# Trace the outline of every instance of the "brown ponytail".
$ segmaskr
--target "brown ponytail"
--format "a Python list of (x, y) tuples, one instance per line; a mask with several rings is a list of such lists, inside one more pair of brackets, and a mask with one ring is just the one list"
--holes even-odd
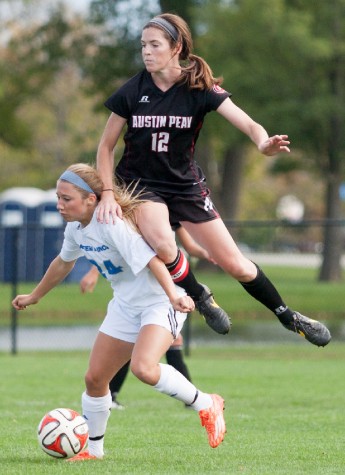
[(187, 84), (190, 89), (211, 89), (215, 85), (220, 85), (222, 82), (222, 78), (215, 78), (210, 67), (204, 59), (193, 54), (193, 42), (190, 30), (184, 19), (177, 15), (166, 13), (156, 16), (157, 19), (161, 18), (171, 25), (177, 36), (176, 41), (173, 37), (165, 28), (160, 26), (159, 22), (146, 24), (143, 29), (150, 28), (157, 28), (161, 30), (166, 38), (170, 43), (172, 49), (176, 47), (179, 43), (181, 46), (181, 51), (179, 57), (180, 64), (182, 69), (180, 83)]

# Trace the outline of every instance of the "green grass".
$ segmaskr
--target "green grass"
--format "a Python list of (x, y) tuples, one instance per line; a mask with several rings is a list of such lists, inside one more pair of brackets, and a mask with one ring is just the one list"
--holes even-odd
[(99, 475), (112, 474), (197, 474), (296, 475), (303, 474), (318, 475), (343, 474), (345, 465), (344, 440), (345, 344), (332, 343), (324, 349), (318, 349), (306, 343), (302, 345), (238, 346), (223, 348), (195, 348), (187, 359), (194, 383), (204, 391), (221, 393), (226, 401), (226, 418), (228, 431), (224, 442), (216, 449), (209, 448), (204, 430), (200, 425), (197, 413), (184, 409), (182, 404), (156, 392), (138, 381), (130, 375), (123, 388), (120, 399), (126, 406), (126, 411), (114, 411), (110, 418), (105, 442), (106, 458), (102, 461), (91, 461), (71, 465), (61, 460), (56, 460), (43, 453), (36, 442), (36, 426), (45, 412), (56, 407), (71, 407), (80, 411), (80, 396), (83, 389), (83, 377), (88, 361), (88, 354), (80, 352), (62, 353), (21, 353), (15, 356), (0, 353), (1, 373), (0, 399), (1, 419), (1, 473), (8, 475), (85, 474)]
[[(344, 283), (321, 283), (317, 281), (317, 269), (309, 269), (271, 266), (264, 269), (266, 273), (277, 287), (286, 303), (293, 308), (322, 320), (341, 320), (345, 318), (344, 297)], [(111, 296), (111, 290), (109, 284), (102, 278), (93, 294), (81, 295), (77, 284), (60, 285), (50, 293), (36, 306), (29, 307), (26, 311), (20, 313), (21, 322), (27, 324), (38, 324), (42, 325), (58, 324), (62, 325), (80, 323), (85, 324), (89, 323), (98, 324), (104, 316), (107, 303)], [(196, 272), (199, 281), (206, 283), (213, 291), (219, 304), (234, 317), (234, 320), (257, 318), (271, 320), (273, 315), (268, 310), (248, 295), (238, 283), (221, 272)], [(0, 325), (8, 324), (10, 316), (11, 287), (7, 284), (0, 286)], [(29, 293), (35, 284), (25, 284), (18, 285), (18, 293)]]

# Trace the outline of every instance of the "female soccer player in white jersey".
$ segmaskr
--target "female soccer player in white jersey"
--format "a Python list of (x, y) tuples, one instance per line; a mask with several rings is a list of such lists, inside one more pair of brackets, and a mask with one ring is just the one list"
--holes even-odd
[(61, 253), (54, 259), (40, 282), (30, 294), (16, 296), (12, 303), (17, 310), (23, 310), (28, 306), (36, 303), (67, 276), (80, 256), (85, 256), (109, 280), (114, 291), (114, 298), (109, 302), (106, 316), (101, 326), (91, 353), (89, 365), (85, 378), (86, 390), (82, 396), (82, 408), (89, 427), (89, 449), (68, 460), (79, 460), (104, 457), (103, 442), (112, 401), (109, 389), (109, 382), (119, 369), (131, 358), (131, 371), (141, 381), (152, 386), (157, 390), (189, 405), (199, 413), (202, 424), (206, 429), (210, 446), (215, 448), (222, 442), (225, 432), (225, 424), (223, 416), (224, 402), (220, 395), (203, 393), (170, 365), (159, 363), (162, 357), (181, 330), (187, 312), (194, 310), (194, 302), (182, 289), (175, 286), (166, 267), (135, 229), (134, 209), (142, 203), (123, 190), (115, 188), (116, 199), (122, 208), (124, 219), (117, 219), (115, 224), (104, 225), (97, 222), (95, 212), (104, 186), (95, 168), (84, 164), (76, 164), (69, 167), (60, 177), (57, 183), (58, 210), (67, 223)]
[[(172, 366), (190, 381), (191, 381), (190, 373), (183, 357), (183, 338), (181, 334), (179, 334), (174, 341), (166, 353), (166, 360), (168, 364)], [(195, 242), (183, 227), (179, 225), (174, 225), (173, 228), (178, 239), (183, 248), (191, 257), (195, 257), (199, 259), (205, 259), (215, 264), (208, 254), (206, 250), (202, 248), (199, 244)], [(110, 390), (112, 398), (112, 409), (117, 409), (121, 410), (125, 407), (118, 401), (118, 395), (129, 371), (130, 361), (128, 361), (117, 373), (110, 382)], [(82, 293), (93, 291), (98, 281), (100, 274), (95, 266), (92, 266), (88, 272), (83, 277), (80, 282), (80, 289)]]
[[(250, 138), (264, 155), (274, 155), (280, 152), (290, 152), (288, 136), (283, 134), (270, 137), (262, 126), (253, 120), (230, 100), (231, 94), (220, 87), (221, 80), (213, 77), (211, 69), (202, 58), (192, 54), (192, 38), (188, 26), (181, 17), (171, 14), (163, 14), (154, 18), (145, 25), (142, 32), (142, 56), (145, 69), (129, 80), (104, 103), (111, 113), (98, 147), (97, 166), (105, 186), (98, 212), (98, 220), (108, 222), (121, 215), (121, 205), (115, 201), (111, 191), (114, 162), (114, 149), (125, 126), (125, 150), (115, 170), (116, 176), (127, 184), (138, 181), (138, 190), (145, 187), (147, 202), (141, 205), (137, 213), (137, 224), (144, 237), (166, 264), (172, 276), (178, 275), (177, 284), (182, 286), (193, 299), (199, 309), (200, 285), (192, 277), (187, 267), (183, 267), (184, 257), (178, 250), (170, 232), (169, 217), (171, 222), (180, 222), (194, 239), (198, 241), (223, 270), (239, 281), (247, 292), (273, 312), (287, 329), (299, 334), (316, 346), (325, 346), (331, 339), (329, 331), (323, 324), (302, 315), (287, 306), (274, 286), (259, 267), (243, 255), (229, 233), (212, 202), (203, 172), (194, 160), (194, 150), (206, 113), (216, 111)], [(175, 271), (184, 268), (183, 272)]]

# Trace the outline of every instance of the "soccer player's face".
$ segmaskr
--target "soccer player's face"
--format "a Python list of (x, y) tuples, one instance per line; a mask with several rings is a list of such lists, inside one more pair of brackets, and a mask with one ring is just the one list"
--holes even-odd
[(57, 184), (57, 189), (56, 189), (58, 201), (57, 204), (57, 209), (65, 221), (70, 222), (76, 221), (80, 222), (84, 225), (86, 225), (90, 222), (95, 206), (95, 195), (91, 194), (85, 199), (80, 192), (71, 183), (61, 180), (59, 180)]
[(145, 66), (148, 72), (153, 73), (159, 72), (171, 67), (176, 67), (178, 64), (178, 56), (175, 51), (171, 49), (171, 46), (161, 30), (157, 28), (150, 28), (150, 27), (143, 30), (141, 39), (142, 49), (142, 55)]

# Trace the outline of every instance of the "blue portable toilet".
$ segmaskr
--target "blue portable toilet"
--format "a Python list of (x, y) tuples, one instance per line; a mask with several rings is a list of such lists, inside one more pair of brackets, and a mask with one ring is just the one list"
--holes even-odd
[(40, 280), (51, 262), (59, 253), (63, 239), (63, 235), (65, 226), (65, 222), (56, 208), (57, 203), (56, 190), (52, 188), (51, 190), (45, 191), (40, 204), (37, 207), (37, 212), (38, 232), (37, 237), (41, 251), (39, 261), (37, 267), (37, 280)]
[[(66, 224), (57, 210), (56, 189), (45, 191), (37, 188), (25, 187), (17, 187), (6, 190), (0, 194), (0, 281), (13, 282), (14, 278), (19, 282), (35, 282), (40, 280), (51, 262), (58, 254), (61, 248)], [(80, 258), (66, 280), (68, 282), (78, 282), (91, 267), (90, 263), (84, 258)], [(15, 269), (14, 262), (18, 262)]]
[[(40, 202), (43, 196), (44, 192), (38, 188), (26, 187), (15, 187), (4, 191), (0, 195), (0, 223), (1, 227), (0, 240), (0, 280), (7, 282), (11, 282), (15, 277), (16, 270), (16, 280), (21, 281), (35, 281), (35, 268), (37, 257), (39, 253), (36, 240), (37, 223), (36, 212), (36, 207)], [(14, 265), (17, 260), (17, 266), (15, 270)]]

